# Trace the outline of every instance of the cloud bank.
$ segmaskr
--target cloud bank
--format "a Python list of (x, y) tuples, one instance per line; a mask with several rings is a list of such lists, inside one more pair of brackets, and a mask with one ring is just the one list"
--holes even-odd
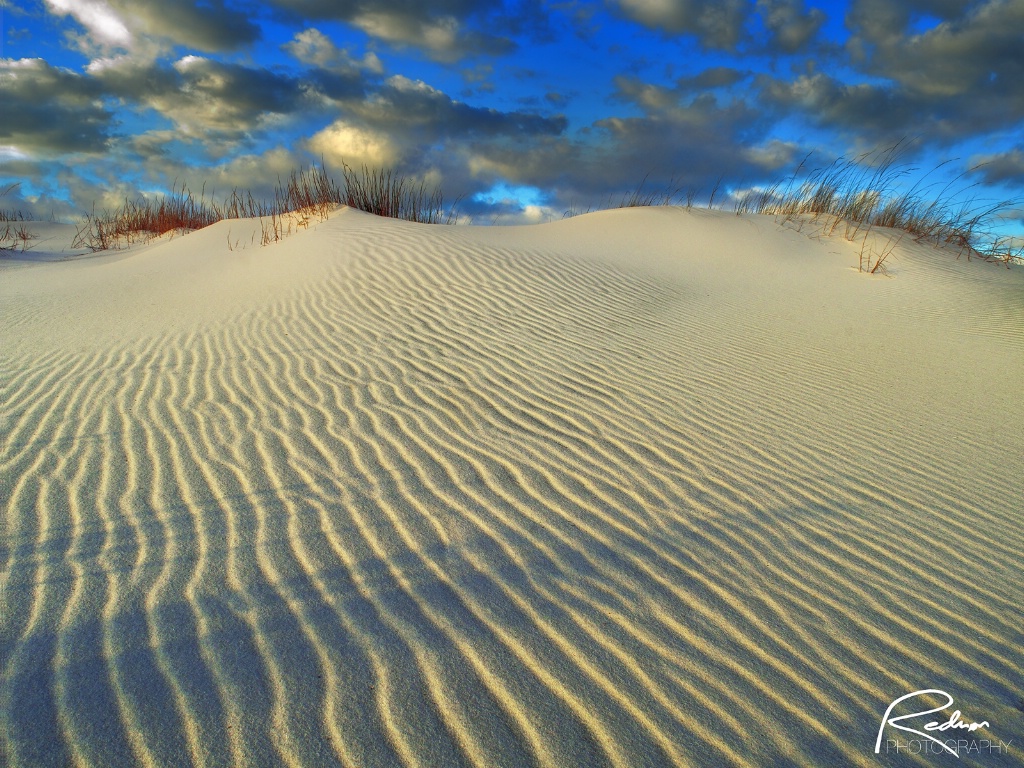
[(530, 214), (599, 205), (640, 182), (708, 191), (717, 184), (738, 189), (786, 174), (813, 148), (831, 158), (912, 137), (912, 160), (923, 165), (962, 156), (951, 168), (959, 173), (985, 161), (971, 178), (1003, 188), (1023, 181), (1024, 59), (1019, 53), (1024, 1), (852, 0), (825, 4), (791, 0), (613, 0), (602, 3), (543, 3), (539, 0), (282, 0), (261, 4), (216, 0), (169, 3), (156, 0), (46, 0), (30, 9), (8, 8), (8, 58), (0, 60), (0, 97), (7, 108), (0, 124), (0, 180), (23, 182), (24, 200), (64, 200), (69, 207), (89, 208), (88, 194), (151, 190), (178, 178), (255, 181), (254, 169), (313, 163), (387, 165), (466, 195), (466, 207), (484, 217), (500, 197), (490, 189), (530, 189)]

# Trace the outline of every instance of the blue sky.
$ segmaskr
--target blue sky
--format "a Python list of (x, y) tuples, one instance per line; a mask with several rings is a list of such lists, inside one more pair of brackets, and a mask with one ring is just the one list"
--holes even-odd
[[(68, 217), (182, 184), (221, 197), (235, 186), (268, 195), (278, 177), (322, 159), (330, 168), (384, 165), (443, 188), (448, 199), (462, 194), (461, 210), (477, 223), (542, 221), (616, 201), (646, 178), (648, 189), (679, 188), (705, 198), (719, 181), (726, 196), (788, 176), (811, 151), (811, 166), (911, 139), (905, 162), (933, 173), (936, 182), (964, 172), (973, 197), (999, 199), (1020, 197), (1024, 180), (1024, 0), (849, 0), (843, 3), (782, 0), (281, 0), (259, 3), (240, 0), (1, 0), (3, 49), (0, 60), (0, 184), (20, 183), (0, 204)], [(1024, 235), (1020, 210), (1006, 231)]]

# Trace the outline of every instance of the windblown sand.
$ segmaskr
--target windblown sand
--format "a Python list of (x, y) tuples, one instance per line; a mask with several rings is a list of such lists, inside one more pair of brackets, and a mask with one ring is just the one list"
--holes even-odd
[[(347, 209), (263, 249), (257, 222), (237, 221), (126, 251), (45, 263), (0, 258), (0, 764), (16, 766), (241, 765), (382, 766), (934, 765), (952, 756), (873, 754), (882, 714), (896, 697), (929, 687), (950, 692), (965, 721), (989, 721), (983, 737), (1011, 743), (1008, 753), (961, 764), (1024, 764), (1024, 468), (1024, 273), (902, 240), (881, 277), (856, 272), (861, 243), (793, 229), (768, 218), (657, 208), (603, 212), (534, 228), (437, 227), (381, 219)], [(875, 232), (866, 246), (880, 252), (895, 233)]]

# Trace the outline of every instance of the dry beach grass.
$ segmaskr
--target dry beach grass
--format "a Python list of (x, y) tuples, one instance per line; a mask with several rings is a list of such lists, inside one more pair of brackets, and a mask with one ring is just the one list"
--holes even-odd
[(259, 199), (250, 192), (234, 189), (222, 204), (205, 200), (205, 185), (198, 199), (184, 184), (169, 196), (128, 200), (117, 209), (85, 215), (73, 245), (97, 251), (120, 247), (173, 232), (184, 233), (204, 228), (227, 219), (255, 218), (261, 222), (260, 245), (278, 241), (291, 231), (286, 231), (294, 216), (306, 226), (310, 218), (324, 219), (328, 213), (342, 204), (377, 215), (424, 223), (454, 223), (457, 217), (454, 207), (446, 210), (440, 188), (428, 192), (424, 181), (417, 185), (390, 170), (363, 168), (358, 172), (345, 165), (343, 171), (343, 183), (338, 185), (322, 166), (292, 171), (287, 181), (278, 181), (272, 201)]
[[(745, 191), (733, 201), (736, 215), (752, 214), (772, 216), (787, 221), (824, 223), (823, 233), (830, 236), (840, 229), (847, 240), (861, 239), (860, 271), (879, 272), (903, 233), (920, 242), (956, 247), (958, 256), (977, 257), (1010, 265), (1022, 261), (1024, 245), (994, 234), (992, 225), (1021, 201), (1014, 199), (980, 200), (970, 194), (976, 185), (962, 183), (968, 172), (946, 183), (937, 191), (923, 179), (906, 188), (903, 179), (918, 170), (902, 160), (910, 145), (906, 141), (850, 159), (838, 158), (824, 168), (805, 170), (810, 154), (789, 179)], [(172, 232), (186, 233), (226, 219), (255, 218), (261, 221), (260, 245), (276, 242), (291, 231), (296, 221), (307, 227), (311, 218), (323, 219), (337, 206), (344, 205), (377, 215), (424, 223), (456, 223), (458, 201), (446, 208), (440, 187), (428, 191), (425, 182), (416, 183), (391, 169), (362, 167), (359, 172), (344, 164), (342, 184), (338, 184), (323, 165), (293, 171), (286, 182), (278, 181), (272, 200), (259, 199), (250, 192), (236, 189), (220, 204), (205, 200), (205, 185), (198, 200), (184, 184), (169, 196), (128, 200), (118, 209), (85, 215), (74, 245), (102, 251)], [(661, 189), (647, 187), (647, 176), (631, 191), (620, 195), (618, 208), (682, 205), (691, 211), (698, 193), (673, 183)], [(11, 224), (25, 218), (21, 211), (0, 212), (7, 229), (0, 233), (0, 248), (27, 247), (28, 229)], [(872, 228), (903, 232), (875, 254), (865, 253)], [(714, 209), (721, 182), (712, 191), (706, 207)], [(584, 212), (571, 209), (564, 214), (566, 218)]]

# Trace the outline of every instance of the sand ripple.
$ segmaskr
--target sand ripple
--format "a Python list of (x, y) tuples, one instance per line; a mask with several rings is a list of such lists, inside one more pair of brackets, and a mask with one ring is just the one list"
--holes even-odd
[[(247, 765), (442, 766), (877, 765), (871, 752), (880, 714), (896, 695), (929, 686), (954, 691), (1005, 740), (1024, 731), (1015, 703), (1024, 692), (1023, 413), (1019, 393), (996, 410), (972, 384), (1006, 373), (984, 367), (986, 343), (1007, 351), (1002, 366), (1024, 373), (1015, 342), (990, 321), (969, 327), (933, 299), (907, 307), (898, 294), (900, 276), (865, 299), (866, 279), (801, 307), (801, 277), (771, 272), (742, 278), (706, 269), (668, 280), (659, 272), (583, 257), (561, 239), (551, 246), (453, 228), (433, 229), (352, 216), (310, 235), (331, 266), (316, 279), (290, 285), (260, 307), (190, 331), (132, 335), (100, 352), (57, 347), (0, 355), (0, 498), (6, 499), (0, 544), (0, 762), (12, 765)], [(1021, 327), (1003, 293), (994, 315)], [(964, 276), (922, 268), (940, 287)], [(33, 314), (18, 305), (18, 333), (30, 333)], [(967, 361), (948, 368), (945, 342)], [(850, 293), (864, 315), (845, 316)]]

